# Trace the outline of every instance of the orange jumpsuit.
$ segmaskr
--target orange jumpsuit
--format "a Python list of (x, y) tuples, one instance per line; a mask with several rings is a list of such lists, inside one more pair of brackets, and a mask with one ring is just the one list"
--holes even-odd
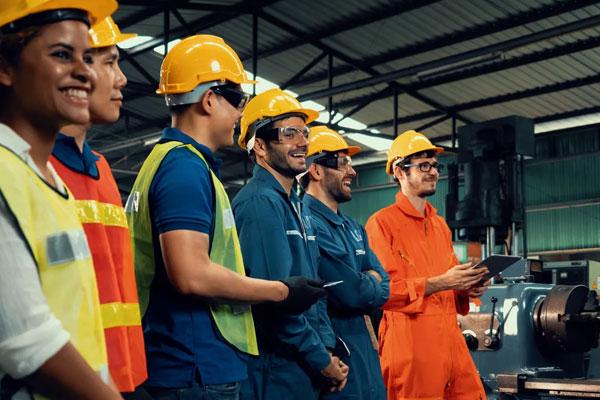
[(457, 312), (464, 315), (468, 313), (469, 298), (457, 291), (443, 291), (425, 297), (426, 278), (440, 275), (458, 263), (453, 251), (450, 231), (442, 217), (438, 216), (435, 208), (426, 202), (424, 217), (415, 209), (406, 196), (398, 192), (395, 203), (375, 213), (368, 221), (366, 227), (371, 247), (390, 276), (390, 297), (384, 307), (384, 312), (379, 331), (379, 354), (388, 400), (439, 400), (444, 399), (477, 400), (486, 398), (481, 382), (457, 323)]

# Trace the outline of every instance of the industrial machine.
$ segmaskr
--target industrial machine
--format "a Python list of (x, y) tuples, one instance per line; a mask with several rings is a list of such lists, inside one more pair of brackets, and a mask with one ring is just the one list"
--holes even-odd
[(596, 293), (581, 285), (553, 285), (522, 282), (507, 282), (491, 286), (481, 299), (481, 305), (468, 315), (459, 317), (460, 326), (487, 393), (489, 399), (537, 399), (600, 398), (600, 380), (592, 379), (595, 364), (600, 363), (600, 357), (591, 356), (590, 350), (598, 346), (598, 337), (600, 333), (600, 307), (596, 298)]
[[(524, 261), (504, 271), (502, 279), (497, 279), (482, 297), (480, 305), (473, 305), (470, 315), (459, 317), (460, 326), (487, 393), (488, 399), (565, 399), (600, 398), (600, 350), (597, 350), (600, 331), (600, 308), (596, 294), (598, 270), (593, 262), (582, 265), (544, 264), (538, 261), (528, 263)], [(459, 145), (457, 163), (448, 167), (449, 190), (446, 200), (446, 218), (454, 233), (454, 240), (474, 242), (482, 248), (482, 259), (492, 254), (503, 244), (503, 252), (527, 257), (523, 174), (524, 158), (535, 154), (533, 121), (522, 117), (513, 116), (465, 126), (458, 130)], [(474, 246), (458, 242), (454, 244), (462, 258), (467, 257)]]

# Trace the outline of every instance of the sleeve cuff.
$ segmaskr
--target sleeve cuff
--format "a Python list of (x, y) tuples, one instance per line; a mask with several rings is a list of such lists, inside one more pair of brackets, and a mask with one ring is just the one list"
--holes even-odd
[(0, 369), (6, 371), (13, 379), (19, 379), (30, 375), (39, 369), (44, 363), (58, 352), (69, 340), (69, 335), (62, 327), (61, 322), (53, 316), (40, 325), (20, 335), (6, 340), (0, 344)]
[(312, 352), (305, 357), (305, 359), (309, 366), (316, 371), (320, 371), (328, 366), (330, 362), (331, 357), (324, 346), (320, 346), (320, 348)]

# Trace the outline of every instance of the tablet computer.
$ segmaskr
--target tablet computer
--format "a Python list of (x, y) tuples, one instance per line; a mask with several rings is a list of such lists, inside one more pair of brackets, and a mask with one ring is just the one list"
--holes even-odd
[(480, 268), (484, 266), (490, 271), (484, 276), (483, 280), (486, 281), (491, 278), (495, 276), (509, 267), (523, 258), (519, 256), (492, 255), (474, 266), (472, 268)]

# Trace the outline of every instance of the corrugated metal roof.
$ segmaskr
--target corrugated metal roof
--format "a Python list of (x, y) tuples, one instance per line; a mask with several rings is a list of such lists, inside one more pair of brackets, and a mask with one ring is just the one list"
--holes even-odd
[[(259, 17), (258, 54), (279, 47), (279, 52), (258, 59), (258, 74), (281, 85), (328, 48), (340, 53), (354, 63), (381, 74), (423, 64), (588, 18), (600, 16), (600, 3), (581, 0), (507, 0), (500, 2), (480, 0), (445, 0), (416, 2), (412, 0), (340, 0), (325, 2), (314, 0), (302, 1), (267, 1), (268, 5), (259, 11), (264, 13), (319, 43), (301, 43), (295, 33)], [(446, 110), (436, 111), (433, 102), (447, 109), (456, 105), (598, 75), (600, 68), (600, 27), (593, 27), (508, 49), (491, 58), (482, 57), (482, 66), (471, 65), (475, 60), (465, 60), (453, 72), (425, 71), (398, 79), (398, 83), (409, 88), (416, 87), (420, 99), (404, 93), (399, 96), (399, 118), (435, 111), (435, 116), (400, 124), (399, 130), (411, 129), (439, 119)], [(458, 115), (477, 122), (516, 113), (533, 118), (600, 106), (599, 84), (592, 84), (546, 94), (518, 99), (462, 111)], [(243, 57), (246, 69), (251, 71), (252, 35), (252, 17), (246, 8), (237, 13), (186, 9), (184, 4), (177, 9), (184, 20), (194, 29), (193, 21), (200, 19), (206, 23), (199, 32), (221, 36)], [(122, 67), (132, 83), (124, 107), (139, 117), (129, 117), (129, 133), (134, 136), (156, 131), (159, 127), (147, 121), (161, 121), (167, 117), (167, 110), (160, 98), (152, 95), (154, 89), (140, 72), (124, 61)], [(351, 117), (368, 125), (393, 119), (392, 98), (388, 96), (370, 104)], [(302, 77), (299, 82), (311, 80), (292, 87), (295, 92), (304, 94), (328, 88), (326, 57)], [(540, 18), (504, 29), (487, 29), (488, 33), (451, 44), (454, 37), (474, 28), (482, 29), (497, 26), (498, 21), (518, 21), (518, 16), (536, 9)], [(388, 84), (382, 83), (332, 96), (335, 104), (350, 99), (359, 99), (339, 110), (343, 115), (355, 107), (360, 99), (388, 90)], [(146, 16), (123, 30), (149, 36), (160, 36), (163, 32), (163, 13)], [(135, 59), (157, 80), (162, 57), (152, 51), (136, 55)], [(159, 3), (141, 7), (130, 5), (124, 0), (114, 18), (118, 21), (125, 21), (150, 9), (160, 9)], [(334, 77), (334, 87), (368, 78), (373, 75), (354, 66), (348, 72)], [(94, 142), (101, 143), (114, 141), (114, 135), (124, 130), (125, 123), (121, 122), (94, 132)], [(561, 55), (512, 67), (515, 61), (542, 51), (553, 51), (568, 45)], [(199, 5), (204, 8), (248, 7), (249, 2), (227, 1), (189, 1), (190, 5)], [(452, 121), (448, 119), (425, 130), (432, 137), (445, 137), (451, 133)], [(381, 60), (384, 55), (407, 46), (412, 46), (418, 52), (399, 59)], [(469, 72), (489, 68), (501, 64), (505, 69), (469, 76)], [(185, 32), (177, 18), (170, 16), (170, 27)], [(556, 7), (571, 7), (571, 11), (547, 17)], [(433, 40), (443, 44), (422, 52), (422, 46)], [(345, 68), (347, 62), (334, 57), (334, 68)], [(124, 152), (114, 151), (109, 159), (124, 157)], [(385, 135), (391, 135), (393, 127), (379, 128)], [(224, 17), (226, 21), (209, 27), (211, 20), (219, 21)], [(327, 98), (320, 98), (319, 103), (326, 104)], [(345, 27), (337, 34), (334, 27)], [(139, 90), (150, 95), (140, 97)], [(382, 62), (371, 65), (374, 59)], [(465, 124), (459, 119), (457, 126)], [(445, 83), (451, 75), (453, 80)]]

